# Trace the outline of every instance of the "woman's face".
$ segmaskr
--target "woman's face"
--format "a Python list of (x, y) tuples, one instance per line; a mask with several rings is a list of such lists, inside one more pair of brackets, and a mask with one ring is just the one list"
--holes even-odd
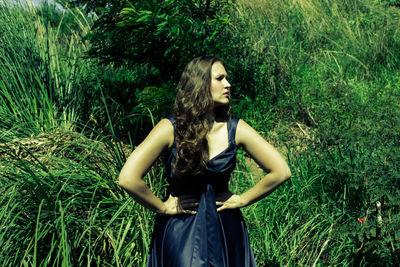
[(227, 79), (227, 74), (225, 69), (221, 62), (216, 61), (212, 66), (211, 69), (211, 96), (215, 106), (220, 105), (225, 105), (229, 104), (230, 92), (230, 88), (231, 86)]

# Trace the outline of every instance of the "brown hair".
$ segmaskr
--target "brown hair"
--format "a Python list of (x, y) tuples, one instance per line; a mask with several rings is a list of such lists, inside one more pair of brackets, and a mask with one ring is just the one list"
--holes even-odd
[[(174, 167), (174, 175), (181, 176), (188, 174), (195, 176), (202, 174), (207, 168), (207, 164), (209, 157), (208, 143), (206, 137), (211, 127), (210, 123), (214, 120), (213, 115), (214, 102), (213, 102), (210, 90), (211, 82), (211, 71), (212, 65), (216, 62), (224, 63), (218, 58), (209, 56), (202, 56), (194, 59), (187, 64), (182, 74), (177, 87), (177, 94), (174, 106), (174, 115), (176, 124), (175, 129), (175, 140), (177, 151)], [(230, 113), (230, 105), (219, 108), (219, 110), (224, 116), (228, 117)]]

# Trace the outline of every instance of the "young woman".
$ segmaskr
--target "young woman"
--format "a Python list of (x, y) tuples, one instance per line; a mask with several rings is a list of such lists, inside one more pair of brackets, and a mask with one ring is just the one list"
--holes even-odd
[[(140, 145), (130, 155), (119, 176), (119, 184), (139, 203), (157, 213), (149, 257), (148, 266), (195, 267), (205, 266), (226, 267), (256, 266), (251, 249), (245, 224), (239, 208), (249, 205), (265, 197), (291, 176), (289, 168), (282, 156), (250, 126), (246, 122), (231, 115), (230, 98), (230, 86), (223, 62), (219, 58), (206, 56), (193, 59), (185, 68), (180, 79), (173, 114), (159, 122)], [(236, 165), (236, 150), (242, 146), (267, 173), (257, 184), (240, 195), (228, 191), (229, 178)], [(142, 179), (159, 155), (166, 150), (170, 153), (166, 163), (168, 187), (166, 199), (162, 201), (153, 194)]]

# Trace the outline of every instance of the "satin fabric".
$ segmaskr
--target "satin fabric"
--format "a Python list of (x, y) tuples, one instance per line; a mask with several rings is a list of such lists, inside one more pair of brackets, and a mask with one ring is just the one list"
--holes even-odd
[[(239, 209), (224, 210), (217, 213), (216, 201), (226, 201), (232, 194), (228, 189), (228, 184), (231, 172), (235, 169), (237, 147), (235, 143), (235, 136), (238, 119), (233, 117), (228, 123), (228, 137), (229, 143), (227, 148), (208, 162), (208, 172), (201, 177), (186, 177), (178, 179), (171, 173), (176, 154), (175, 143), (166, 162), (168, 186), (167, 195), (171, 194), (179, 197), (179, 203), (183, 209), (189, 208), (197, 211), (196, 215), (188, 214), (182, 214), (173, 216), (163, 215), (157, 215), (152, 238), (148, 263), (147, 267), (251, 267), (256, 266), (249, 242), (247, 230), (241, 213)], [(171, 114), (168, 118), (175, 127), (175, 120)], [(195, 202), (198, 207), (192, 207)]]

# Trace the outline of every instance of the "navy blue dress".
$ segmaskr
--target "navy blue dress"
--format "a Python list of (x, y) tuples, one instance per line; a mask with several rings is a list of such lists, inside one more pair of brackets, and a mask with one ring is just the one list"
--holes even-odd
[[(183, 209), (189, 208), (197, 210), (197, 214), (163, 215), (157, 215), (152, 238), (148, 263), (147, 267), (251, 267), (256, 266), (250, 245), (247, 230), (240, 209), (231, 209), (217, 212), (216, 201), (226, 201), (232, 194), (228, 189), (228, 184), (231, 172), (235, 169), (237, 147), (235, 141), (235, 136), (238, 119), (233, 118), (228, 121), (228, 133), (229, 143), (227, 148), (209, 161), (207, 173), (200, 178), (186, 177), (179, 179), (173, 176), (172, 168), (176, 155), (176, 148), (174, 143), (166, 163), (168, 187), (167, 194), (179, 197), (180, 204)], [(168, 118), (175, 127), (175, 120), (171, 114)], [(192, 208), (192, 203), (198, 203), (197, 208)]]

